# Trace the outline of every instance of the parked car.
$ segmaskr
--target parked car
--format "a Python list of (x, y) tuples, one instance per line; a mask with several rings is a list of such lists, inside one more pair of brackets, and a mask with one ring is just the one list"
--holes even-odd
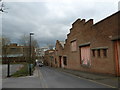
[(43, 65), (43, 61), (39, 60), (36, 59), (36, 65), (40, 67), (44, 66)]
[(39, 67), (42, 67), (43, 66), (43, 62), (39, 61), (38, 64)]
[(39, 62), (38, 66), (39, 64), (39, 67), (41, 67), (43, 66), (43, 63)]

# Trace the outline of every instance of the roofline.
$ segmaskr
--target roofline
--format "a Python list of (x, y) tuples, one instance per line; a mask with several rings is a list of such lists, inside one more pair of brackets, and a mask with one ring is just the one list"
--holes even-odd
[(113, 15), (110, 15), (107, 17), (101, 20), (94, 24), (93, 25), (93, 26), (98, 24), (102, 22), (111, 17), (119, 13), (120, 13), (120, 10), (118, 11), (117, 12), (112, 14)]

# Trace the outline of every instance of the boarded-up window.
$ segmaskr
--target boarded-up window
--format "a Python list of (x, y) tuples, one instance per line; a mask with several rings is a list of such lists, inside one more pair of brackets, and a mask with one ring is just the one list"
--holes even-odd
[(80, 55), (81, 59), (81, 64), (88, 65), (90, 65), (90, 46), (82, 46), (84, 47), (80, 47), (80, 53), (81, 51)]
[(77, 50), (76, 41), (77, 40), (75, 40), (71, 42), (71, 51), (76, 51)]

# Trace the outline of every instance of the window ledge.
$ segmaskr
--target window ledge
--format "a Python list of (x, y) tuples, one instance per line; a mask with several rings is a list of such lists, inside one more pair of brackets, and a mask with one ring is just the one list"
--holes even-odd
[(72, 53), (76, 53), (78, 51), (71, 51)]
[(108, 49), (108, 47), (98, 47), (94, 48), (91, 48), (92, 50), (96, 49), (94, 50), (99, 49)]

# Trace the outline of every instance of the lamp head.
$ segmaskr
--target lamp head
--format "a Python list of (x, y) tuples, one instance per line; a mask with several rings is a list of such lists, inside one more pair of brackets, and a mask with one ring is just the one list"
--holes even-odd
[(34, 35), (33, 31), (32, 33), (31, 31), (30, 35)]

